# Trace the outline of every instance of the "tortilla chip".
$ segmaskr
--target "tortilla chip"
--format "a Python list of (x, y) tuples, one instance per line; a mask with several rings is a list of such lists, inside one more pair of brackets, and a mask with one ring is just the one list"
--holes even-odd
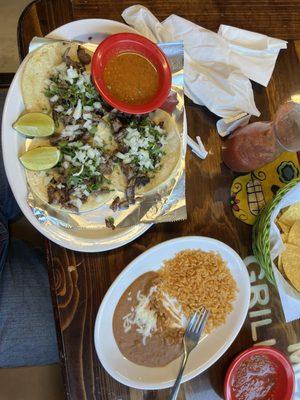
[(300, 246), (300, 220), (297, 220), (292, 226), (289, 232), (287, 241), (289, 244), (293, 244), (299, 246)]
[(280, 274), (284, 274), (284, 272), (282, 262), (282, 253), (280, 254), (279, 255), (277, 259), (277, 264), (278, 270), (282, 273)]
[(288, 241), (288, 236), (289, 232), (284, 232), (282, 233), (281, 234), (281, 238), (283, 242), (283, 243), (287, 243)]
[(287, 236), (289, 232), (290, 228), (290, 226), (285, 224), (286, 223), (284, 223), (279, 219), (278, 218), (276, 222), (280, 229), (283, 234)]
[(278, 219), (278, 224), (281, 226), (280, 224), (286, 225), (290, 227), (298, 220), (300, 220), (300, 203), (295, 203), (286, 209)]
[(287, 244), (285, 249), (282, 254), (282, 263), (284, 271), (291, 284), (300, 292), (300, 247), (293, 244)]

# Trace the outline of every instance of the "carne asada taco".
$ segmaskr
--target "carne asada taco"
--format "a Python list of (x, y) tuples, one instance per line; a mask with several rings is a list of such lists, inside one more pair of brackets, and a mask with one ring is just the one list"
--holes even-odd
[[(39, 172), (27, 171), (27, 178), (29, 185), (36, 195), (53, 206), (74, 211), (85, 211), (90, 210), (104, 203), (110, 197), (113, 189), (107, 176), (111, 173), (113, 160), (113, 143), (111, 125), (102, 119), (106, 112), (105, 105), (92, 83), (89, 70), (91, 57), (75, 44), (54, 43), (43, 47), (34, 52), (25, 65), (22, 81), (22, 87), (25, 106), (27, 111), (50, 112), (56, 125), (56, 133), (48, 139), (50, 144), (57, 147), (61, 153), (61, 159), (57, 166), (46, 172)], [(38, 142), (34, 140), (31, 145), (36, 146)]]
[(148, 116), (143, 115), (133, 116), (129, 119), (123, 114), (116, 112), (110, 114), (110, 120), (112, 124), (114, 138), (117, 144), (118, 150), (116, 154), (117, 165), (114, 169), (111, 179), (114, 186), (119, 190), (124, 190), (129, 203), (133, 203), (135, 194), (143, 194), (149, 192), (163, 184), (171, 177), (173, 176), (180, 161), (181, 140), (172, 117), (167, 113), (161, 110), (157, 110)]
[(70, 43), (57, 42), (43, 46), (31, 53), (24, 67), (21, 84), (22, 95), (26, 111), (31, 112), (50, 112), (51, 110), (49, 100), (45, 94), (45, 91), (48, 86), (48, 80), (51, 75), (53, 75), (53, 70), (55, 67), (59, 67), (66, 57), (75, 57), (78, 45), (74, 44), (70, 45)]
[[(60, 161), (55, 167), (45, 171), (36, 171), (26, 170), (26, 175), (29, 186), (32, 192), (41, 200), (49, 204), (56, 209), (74, 212), (81, 212), (90, 211), (100, 206), (109, 200), (113, 195), (114, 190), (106, 176), (111, 173), (111, 162), (107, 153), (102, 152), (100, 148), (95, 148), (87, 144), (83, 144), (79, 141), (65, 143), (60, 142), (58, 147), (61, 153), (61, 157)], [(48, 146), (51, 143), (46, 139), (35, 139), (31, 141), (28, 149), (44, 146)]]

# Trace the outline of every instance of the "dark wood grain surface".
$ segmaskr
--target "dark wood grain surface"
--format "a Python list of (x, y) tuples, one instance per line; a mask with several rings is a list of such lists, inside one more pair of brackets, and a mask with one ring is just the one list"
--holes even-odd
[[(213, 400), (222, 398), (222, 386), (226, 369), (235, 355), (253, 344), (263, 343), (272, 345), (283, 350), (293, 361), (298, 385), (296, 399), (300, 399), (300, 321), (285, 324), (278, 295), (274, 287), (268, 284), (251, 254), (251, 228), (234, 218), (229, 205), (229, 191), (233, 175), (221, 162), (220, 155), (221, 141), (215, 130), (216, 118), (203, 107), (197, 106), (187, 99), (186, 104), (189, 134), (193, 137), (200, 134), (209, 153), (207, 160), (201, 161), (189, 151), (187, 155), (187, 196), (188, 221), (160, 224), (152, 227), (141, 237), (126, 246), (106, 253), (90, 254), (69, 251), (49, 242), (47, 242), (49, 271), (60, 353), (63, 367), (66, 397), (70, 400), (165, 400), (168, 396), (169, 390), (144, 392), (125, 387), (114, 380), (105, 372), (98, 360), (94, 349), (93, 336), (95, 317), (102, 299), (109, 286), (126, 265), (145, 250), (162, 241), (184, 235), (201, 235), (214, 237), (226, 243), (237, 251), (247, 262), (252, 286), (251, 305), (246, 321), (239, 335), (225, 355), (205, 373), (183, 385), (178, 400)], [(196, 1), (188, 0), (184, 2), (174, 1), (141, 1), (161, 19), (176, 13), (215, 31), (221, 22), (283, 38), (300, 40), (300, 1)], [(32, 36), (46, 34), (56, 27), (73, 19), (88, 18), (107, 18), (121, 20), (120, 14), (125, 7), (135, 3), (131, 1), (85, 0), (64, 1), (60, 0), (43, 0), (32, 3), (24, 12), (18, 25), (18, 40), (21, 58), (25, 56)], [(273, 116), (279, 104), (296, 94), (300, 94), (300, 70), (294, 44), (290, 39), (288, 50), (281, 52), (271, 81), (267, 89), (254, 84), (255, 99), (263, 119), (267, 120)]]
[(28, 45), (33, 36), (44, 35), (59, 26), (76, 19), (91, 18), (104, 18), (122, 21), (121, 13), (126, 7), (136, 4), (142, 4), (149, 8), (161, 21), (173, 13), (188, 19), (216, 32), (220, 24), (227, 24), (284, 39), (300, 40), (300, 0), (187, 0), (183, 1), (175, 0), (145, 0), (138, 2), (130, 0), (36, 0), (26, 7), (20, 18), (18, 26), (18, 42), (20, 57), (24, 58), (28, 50)]

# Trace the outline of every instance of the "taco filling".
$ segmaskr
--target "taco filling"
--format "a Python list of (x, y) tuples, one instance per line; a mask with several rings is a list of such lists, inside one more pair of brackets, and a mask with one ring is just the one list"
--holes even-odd
[(95, 134), (97, 127), (105, 112), (104, 107), (104, 103), (91, 81), (89, 72), (87, 73), (85, 65), (78, 62), (70, 63), (65, 61), (53, 68), (53, 75), (47, 80), (48, 86), (45, 91), (45, 95), (49, 98), (50, 105), (52, 110), (52, 115), (57, 127), (61, 124), (63, 125), (62, 136), (69, 140), (84, 136), (84, 133)]
[[(105, 112), (103, 102), (90, 80), (90, 76), (87, 72), (85, 67), (88, 55), (85, 60), (82, 53), (78, 61), (72, 61), (67, 54), (68, 48), (63, 57), (65, 61), (53, 68), (53, 73), (47, 81), (48, 86), (45, 91), (45, 95), (49, 98), (53, 118), (57, 127), (61, 132), (50, 139), (50, 143), (59, 148), (62, 156), (60, 162), (51, 172), (52, 178), (47, 186), (47, 190), (49, 203), (78, 211), (91, 195), (96, 196), (110, 191), (110, 181), (104, 176), (110, 174), (112, 170), (112, 155), (99, 135), (95, 135)], [(80, 61), (83, 57), (84, 62)]]
[(57, 144), (61, 151), (62, 158), (58, 166), (52, 169), (52, 178), (47, 186), (47, 190), (49, 203), (78, 211), (91, 195), (96, 196), (101, 194), (110, 192), (110, 181), (103, 175), (106, 173), (111, 173), (111, 161), (110, 156), (103, 151), (103, 149), (93, 147), (88, 144), (84, 144), (80, 141), (70, 141), (60, 140)]
[[(126, 188), (125, 192), (127, 202), (130, 204), (134, 203), (135, 195), (135, 188), (147, 185), (161, 167), (161, 158), (165, 155), (164, 146), (166, 143), (167, 132), (165, 131), (163, 121), (157, 124), (146, 115), (134, 116), (129, 117), (114, 110), (110, 114), (109, 118), (112, 125), (114, 138), (117, 144), (116, 160), (119, 164), (126, 179)], [(116, 201), (113, 206), (116, 208)]]
[[(27, 179), (33, 191), (43, 200), (54, 206), (75, 211), (87, 211), (98, 207), (110, 199), (115, 189), (125, 192), (124, 198), (115, 198), (111, 206), (114, 211), (128, 207), (135, 202), (136, 195), (145, 193), (159, 186), (171, 176), (180, 158), (180, 137), (172, 124), (172, 118), (165, 112), (157, 110), (149, 115), (129, 115), (114, 109), (102, 99), (91, 81), (90, 70), (90, 56), (79, 46), (66, 47), (66, 44), (55, 44), (42, 47), (36, 51), (26, 65), (22, 80), (22, 84), (26, 109), (34, 112), (46, 110), (51, 113), (55, 124), (55, 134), (48, 139), (48, 143), (60, 150), (60, 159), (57, 165), (46, 172), (27, 171)], [(39, 67), (45, 64), (45, 70)], [(34, 78), (38, 84), (33, 85)]]

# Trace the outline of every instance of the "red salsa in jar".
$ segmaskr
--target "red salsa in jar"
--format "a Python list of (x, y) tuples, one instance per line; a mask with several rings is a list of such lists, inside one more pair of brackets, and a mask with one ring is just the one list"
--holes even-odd
[(255, 354), (242, 361), (238, 367), (236, 372), (231, 381), (232, 392), (234, 395), (236, 400), (271, 400), (275, 399), (276, 388), (278, 383), (277, 380), (277, 365), (265, 355), (255, 355)]
[(272, 124), (267, 122), (256, 122), (236, 130), (226, 139), (222, 147), (222, 157), (223, 161), (228, 167), (237, 172), (248, 172), (261, 167), (261, 166), (271, 162), (281, 154), (281, 149), (279, 149), (277, 141), (272, 128)]
[(261, 167), (273, 161), (285, 151), (300, 151), (300, 104), (292, 102), (287, 102), (280, 106), (276, 113), (275, 118), (273, 122), (255, 122), (237, 129), (223, 142), (222, 151), (222, 158), (224, 162), (228, 167), (237, 172), (249, 172)]

